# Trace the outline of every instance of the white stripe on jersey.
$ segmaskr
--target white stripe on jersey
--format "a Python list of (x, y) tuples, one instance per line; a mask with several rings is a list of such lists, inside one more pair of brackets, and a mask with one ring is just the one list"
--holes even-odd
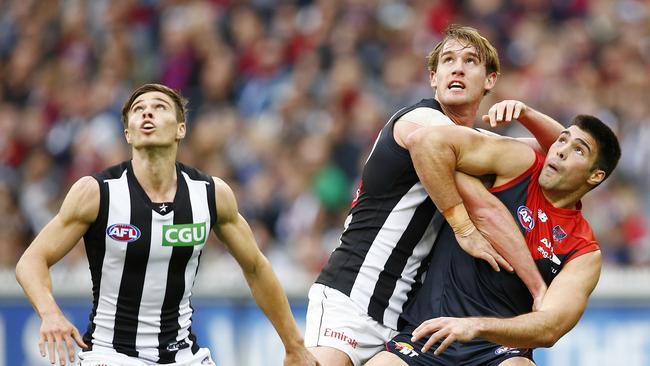
[[(107, 347), (112, 347), (113, 333), (117, 303), (128, 243), (114, 240), (106, 234), (105, 243), (106, 251), (103, 262), (98, 304), (94, 321), (96, 327), (92, 335), (94, 344)], [(126, 169), (118, 179), (105, 180), (109, 188), (109, 205), (107, 227), (116, 224), (129, 224), (131, 218), (130, 195), (126, 171)], [(110, 202), (114, 199), (119, 200), (120, 204), (111, 206)]]
[(444, 222), (443, 216), (436, 212), (421, 239), (413, 250), (413, 255), (409, 257), (401, 276), (402, 281), (397, 281), (395, 290), (389, 301), (388, 307), (385, 316), (385, 324), (397, 324), (399, 316), (403, 311), (403, 306), (407, 299), (407, 295), (416, 281), (412, 274), (416, 274), (421, 265), (427, 265), (422, 261), (430, 252), (440, 231), (440, 229)]
[[(180, 330), (176, 341), (183, 340), (189, 336), (189, 328), (191, 324), (192, 311), (189, 300), (194, 282), (197, 269), (199, 256), (204, 245), (197, 245), (193, 247), (192, 256), (188, 262), (185, 271), (185, 290), (179, 308), (179, 318)], [(208, 235), (207, 228), (210, 222), (208, 202), (206, 198), (208, 194), (208, 182), (202, 181), (192, 180), (186, 172), (181, 173), (186, 182), (188, 188), (192, 210), (193, 220), (194, 223), (206, 222), (206, 241)]]
[[(404, 233), (404, 229), (411, 220), (418, 206), (425, 200), (428, 195), (421, 183), (418, 182), (404, 195), (390, 213), (371, 246), (358, 273), (358, 275), (350, 293), (350, 298), (365, 309), (368, 308), (378, 278), (397, 243)], [(415, 272), (411, 272), (408, 277), (401, 280), (414, 281)], [(412, 259), (416, 261), (421, 261), (428, 253), (427, 251), (423, 257)], [(384, 324), (390, 325), (392, 323), (384, 322)]]
[[(161, 329), (161, 304), (163, 303), (166, 291), (167, 278), (170, 259), (173, 251), (173, 247), (164, 247), (161, 245), (158, 249), (151, 248), (145, 270), (144, 287), (147, 291), (143, 291), (138, 316), (138, 324), (136, 342), (136, 348), (139, 351), (140, 357), (152, 360), (158, 360), (158, 355), (157, 347), (159, 343), (158, 338)], [(173, 211), (164, 216), (152, 210), (151, 231), (151, 243), (162, 243), (162, 237), (163, 225), (169, 225), (173, 224), (174, 215)]]
[(372, 156), (373, 152), (374, 152), (377, 145), (381, 137), (381, 136), (383, 129), (378, 133), (378, 134), (376, 139), (371, 150), (365, 163), (367, 164), (369, 160)]

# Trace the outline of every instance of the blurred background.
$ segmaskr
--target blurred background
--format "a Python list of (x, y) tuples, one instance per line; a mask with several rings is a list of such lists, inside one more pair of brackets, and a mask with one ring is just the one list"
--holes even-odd
[[(39, 322), (14, 279), (14, 265), (36, 233), (54, 216), (73, 181), (129, 158), (120, 120), (120, 108), (132, 90), (145, 82), (159, 82), (181, 91), (189, 100), (188, 136), (181, 145), (179, 160), (227, 181), (235, 191), (240, 207), (289, 294), (297, 320), (303, 327), (307, 290), (337, 244), (362, 165), (380, 128), (397, 109), (431, 96), (425, 58), (450, 22), (477, 27), (498, 49), (503, 69), (495, 90), (482, 103), (480, 114), (502, 99), (519, 99), (567, 124), (574, 115), (582, 113), (598, 115), (617, 132), (623, 148), (622, 160), (611, 179), (586, 197), (583, 208), (602, 246), (605, 263), (599, 286), (581, 323), (552, 349), (536, 352), (539, 365), (650, 365), (650, 162), (650, 0), (357, 0), (247, 1), (211, 0), (76, 0), (64, 1), (0, 0), (0, 291), (0, 365), (42, 365), (36, 346)], [(203, 254), (201, 272), (196, 284), (195, 329), (221, 365), (281, 365), (281, 342), (255, 307), (236, 264), (213, 237)], [(79, 246), (52, 269), (55, 291), (67, 314), (84, 331), (90, 308), (90, 278), (83, 245)], [(515, 123), (496, 132), (517, 136), (526, 134)]]

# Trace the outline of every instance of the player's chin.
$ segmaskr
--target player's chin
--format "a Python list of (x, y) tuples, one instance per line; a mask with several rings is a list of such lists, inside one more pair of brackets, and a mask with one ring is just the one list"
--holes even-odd
[(446, 93), (445, 97), (440, 101), (444, 104), (451, 105), (462, 105), (471, 102), (470, 94), (464, 90), (451, 92)]
[(162, 141), (159, 139), (154, 138), (150, 138), (148, 139), (142, 139), (132, 144), (134, 148), (139, 149), (154, 148), (169, 147), (177, 143), (175, 142), (177, 141)]

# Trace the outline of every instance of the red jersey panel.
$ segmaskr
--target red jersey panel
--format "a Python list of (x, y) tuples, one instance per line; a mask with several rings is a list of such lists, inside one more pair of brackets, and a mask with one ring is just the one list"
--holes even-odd
[(537, 262), (544, 277), (548, 283), (556, 275), (560, 268), (573, 259), (586, 253), (600, 249), (590, 225), (583, 216), (578, 202), (578, 209), (556, 208), (546, 199), (539, 184), (538, 179), (544, 164), (545, 156), (537, 152), (535, 162), (528, 171), (518, 178), (503, 186), (493, 188), (492, 192), (498, 195), (504, 193), (519, 181), (530, 174), (525, 204), (518, 205), (515, 212), (517, 220), (524, 232), (526, 241), (533, 258)]

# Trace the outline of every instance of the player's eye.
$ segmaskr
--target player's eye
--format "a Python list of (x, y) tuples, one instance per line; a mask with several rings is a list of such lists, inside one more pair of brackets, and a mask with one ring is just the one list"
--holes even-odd
[(138, 112), (143, 110), (143, 107), (140, 105), (139, 105), (133, 108), (134, 113), (135, 112)]
[(163, 104), (157, 104), (156, 107), (156, 109), (162, 110), (166, 110), (166, 106)]

